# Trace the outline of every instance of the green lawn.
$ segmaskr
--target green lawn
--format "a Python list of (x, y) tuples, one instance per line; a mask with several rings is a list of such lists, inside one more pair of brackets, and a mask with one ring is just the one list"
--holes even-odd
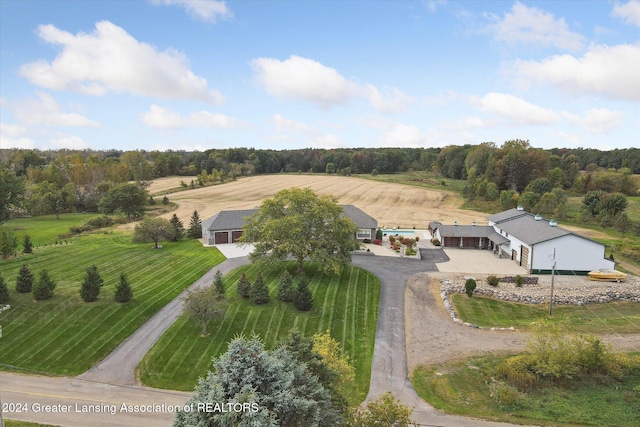
[[(115, 232), (111, 234), (93, 234), (70, 239), (68, 244), (41, 247), (32, 254), (0, 261), (0, 271), (9, 286), (11, 309), (0, 313), (0, 322), (3, 328), (3, 337), (0, 341), (0, 369), (10, 369), (7, 365), (57, 374), (76, 375), (82, 373), (103, 358), (161, 308), (206, 272), (225, 258), (216, 248), (205, 248), (196, 240), (187, 240), (175, 243), (163, 243), (164, 249), (154, 250), (151, 244), (132, 244), (130, 234)], [(31, 294), (19, 294), (15, 292), (15, 280), (18, 270), (25, 262), (35, 275), (45, 267), (57, 284), (53, 299), (35, 302)], [(86, 266), (96, 265), (105, 282), (97, 302), (85, 303), (80, 299), (79, 290)], [(125, 305), (114, 302), (114, 292), (121, 272), (127, 273), (135, 298)], [(13, 226), (13, 220), (4, 225)]]
[(503, 359), (499, 356), (491, 355), (429, 367), (420, 367), (411, 374), (412, 383), (418, 394), (437, 409), (450, 413), (472, 417), (519, 424), (553, 426), (603, 426), (634, 427), (638, 425), (638, 414), (640, 414), (640, 372), (627, 376), (621, 381), (608, 378), (584, 377), (570, 381), (563, 386), (556, 384), (547, 384), (525, 394), (517, 393), (509, 395), (514, 399), (510, 404), (500, 403), (492, 396), (491, 383), (496, 376), (493, 371), (496, 365)]
[[(305, 264), (305, 276), (311, 278), (310, 288), (314, 295), (314, 309), (309, 312), (300, 312), (290, 303), (284, 303), (276, 299), (278, 271), (262, 271), (264, 278), (270, 289), (271, 300), (267, 305), (257, 306), (237, 296), (236, 289), (237, 282), (243, 271), (251, 281), (255, 278), (259, 268), (247, 265), (226, 275), (228, 307), (223, 318), (208, 323), (209, 337), (200, 337), (200, 327), (184, 315), (167, 331), (145, 357), (139, 367), (140, 377), (147, 386), (183, 390), (193, 390), (198, 378), (205, 375), (211, 367), (211, 358), (225, 352), (229, 341), (240, 333), (248, 337), (257, 333), (270, 349), (275, 342), (286, 335), (294, 328), (308, 336), (329, 330), (332, 337), (341, 343), (355, 369), (355, 381), (344, 393), (351, 404), (359, 404), (366, 396), (369, 386), (377, 320), (377, 308), (380, 291), (380, 281), (370, 273), (355, 267), (346, 268), (341, 275), (327, 276), (316, 271), (313, 264)], [(285, 263), (290, 272), (295, 274), (295, 263)]]
[[(632, 333), (640, 333), (640, 310), (637, 303), (617, 302), (619, 303), (595, 304), (585, 306), (565, 305), (553, 305), (553, 316), (549, 319), (553, 323), (561, 323), (569, 331), (579, 333), (613, 333), (617, 334)], [(544, 319), (548, 319), (548, 305), (536, 305), (513, 303), (482, 297), (469, 298), (464, 295), (455, 294), (451, 298), (457, 314), (463, 321), (486, 327), (508, 327), (513, 326), (521, 330), (529, 330), (534, 322)]]
[(84, 224), (90, 219), (101, 215), (94, 213), (90, 214), (72, 213), (70, 214), (61, 214), (58, 221), (55, 215), (50, 215), (38, 216), (30, 218), (17, 218), (6, 222), (0, 226), (0, 232), (8, 230), (13, 231), (14, 235), (18, 238), (18, 249), (21, 253), (23, 237), (27, 233), (35, 246), (54, 244), (58, 240), (58, 235), (68, 233), (70, 226), (79, 226)]

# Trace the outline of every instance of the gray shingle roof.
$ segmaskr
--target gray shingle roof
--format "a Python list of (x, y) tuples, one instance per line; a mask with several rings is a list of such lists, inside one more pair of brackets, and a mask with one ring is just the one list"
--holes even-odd
[(488, 237), (490, 233), (495, 233), (493, 226), (482, 226), (460, 225), (455, 226), (453, 225), (441, 225), (438, 227), (441, 237)]
[[(240, 229), (244, 226), (246, 222), (243, 218), (253, 215), (258, 209), (248, 209), (244, 210), (231, 210), (221, 211), (206, 220), (202, 224), (203, 230), (207, 230), (211, 231), (218, 230), (232, 230)], [(360, 209), (353, 205), (340, 205), (345, 215), (354, 221), (359, 228), (377, 228), (377, 221)]]

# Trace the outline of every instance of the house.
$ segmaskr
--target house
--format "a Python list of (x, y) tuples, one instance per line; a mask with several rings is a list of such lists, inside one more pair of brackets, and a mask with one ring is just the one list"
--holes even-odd
[[(202, 232), (204, 243), (208, 245), (213, 245), (229, 243), (234, 243), (239, 239), (242, 234), (242, 228), (245, 224), (245, 218), (251, 216), (256, 213), (257, 208), (252, 209), (220, 211), (213, 216), (202, 222)], [(359, 240), (371, 239), (375, 238), (376, 229), (378, 225), (376, 220), (354, 205), (340, 205), (343, 210), (343, 214), (352, 220), (358, 228), (355, 238)]]
[(435, 232), (443, 247), (489, 249), (503, 257), (509, 258), (533, 274), (550, 273), (553, 268), (555, 252), (556, 271), (560, 274), (585, 274), (594, 269), (614, 269), (615, 263), (605, 257), (605, 245), (558, 226), (556, 221), (544, 219), (539, 215), (532, 215), (519, 207), (488, 216), (488, 226), (466, 225), (439, 225)]

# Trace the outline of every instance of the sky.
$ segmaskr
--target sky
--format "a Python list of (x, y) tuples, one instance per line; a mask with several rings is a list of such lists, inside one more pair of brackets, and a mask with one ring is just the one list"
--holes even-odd
[(0, 0), (0, 148), (191, 150), (237, 147), (268, 149), (384, 147), (439, 147), (523, 139), (538, 148), (579, 147), (607, 150), (640, 146), (640, 1), (364, 1), (305, 1), (76, 0)]

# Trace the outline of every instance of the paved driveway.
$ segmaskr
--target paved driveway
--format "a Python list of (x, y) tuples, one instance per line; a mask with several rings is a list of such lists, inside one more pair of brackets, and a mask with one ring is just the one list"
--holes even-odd
[(486, 250), (445, 248), (444, 251), (449, 259), (447, 262), (437, 262), (438, 271), (445, 272), (467, 274), (498, 274), (502, 275), (511, 274), (527, 274), (526, 269), (518, 265), (516, 262), (509, 259), (499, 258), (490, 251)]

